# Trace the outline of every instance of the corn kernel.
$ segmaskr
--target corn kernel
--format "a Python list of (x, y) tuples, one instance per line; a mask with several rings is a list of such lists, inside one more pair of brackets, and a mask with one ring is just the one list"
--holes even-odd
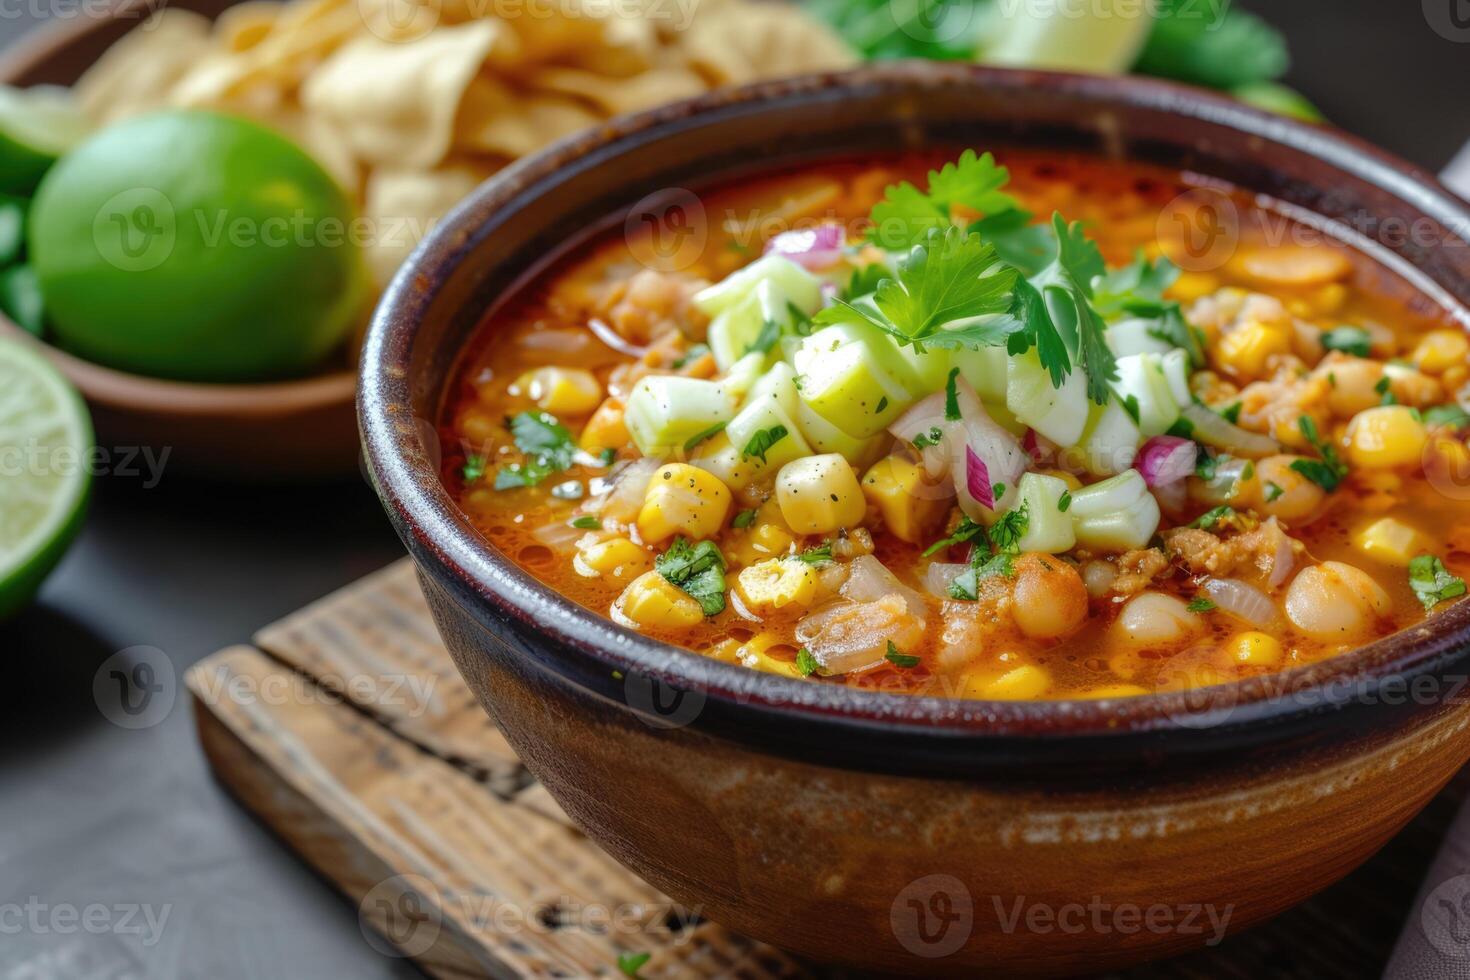
[(911, 543), (927, 542), (946, 520), (953, 497), (949, 487), (938, 487), (925, 481), (923, 467), (900, 457), (890, 456), (873, 465), (862, 479), (862, 490), (868, 501), (878, 509), (886, 526), (896, 537)]
[(1383, 562), (1406, 567), (1411, 559), (1425, 550), (1425, 543), (1416, 529), (1392, 517), (1385, 517), (1377, 520), (1359, 530), (1353, 539), (1355, 547), (1370, 557)]
[(801, 534), (830, 533), (845, 527), (854, 527), (860, 524), (866, 512), (866, 502), (856, 476), (847, 461), (836, 453), (806, 457), (789, 463), (782, 467), (777, 476), (776, 493), (784, 521), (795, 532)]
[(654, 544), (680, 533), (697, 541), (714, 537), (723, 525), (731, 503), (731, 494), (726, 485), (710, 473), (688, 464), (675, 463), (663, 466), (653, 476), (637, 519), (637, 525), (642, 542)]
[(741, 599), (752, 612), (765, 612), (793, 605), (805, 607), (811, 604), (817, 594), (817, 576), (811, 565), (798, 559), (770, 559), (745, 568), (738, 574), (737, 585)]
[(1285, 287), (1319, 286), (1347, 277), (1352, 271), (1351, 261), (1338, 250), (1319, 245), (1313, 246), (1287, 244), (1244, 250), (1238, 253), (1231, 259), (1230, 266), (1236, 273), (1274, 286)]
[(620, 449), (629, 443), (630, 437), (624, 418), (624, 405), (620, 399), (609, 397), (596, 409), (583, 428), (579, 442), (580, 448), (593, 454), (605, 449)]
[(1029, 700), (1039, 698), (1051, 687), (1051, 679), (1048, 673), (1041, 668), (1030, 665), (1023, 665), (1006, 672), (986, 685), (984, 689), (984, 698), (994, 700)]
[(1226, 649), (1229, 661), (1238, 665), (1271, 668), (1278, 667), (1284, 658), (1284, 650), (1281, 643), (1274, 637), (1259, 631), (1248, 631), (1233, 637)]
[(747, 668), (788, 677), (798, 678), (802, 676), (794, 661), (779, 659), (769, 651), (785, 645), (783, 638), (773, 633), (759, 633), (738, 648), (737, 661)]
[(1439, 374), (1456, 365), (1463, 365), (1470, 352), (1470, 342), (1464, 333), (1458, 330), (1441, 329), (1429, 332), (1418, 343), (1409, 357), (1420, 370), (1434, 374)]
[(1345, 434), (1350, 460), (1355, 465), (1367, 468), (1391, 468), (1419, 462), (1428, 438), (1423, 424), (1408, 407), (1401, 405), (1372, 407), (1358, 414), (1350, 421)]
[(585, 577), (598, 577), (607, 576), (615, 579), (630, 580), (652, 568), (652, 558), (646, 550), (625, 537), (616, 537), (592, 544), (578, 553), (573, 562), (574, 570)]
[(1219, 287), (1219, 279), (1207, 273), (1186, 271), (1181, 273), (1168, 291), (1168, 297), (1182, 303), (1189, 303), (1215, 292)]
[(542, 367), (522, 374), (515, 383), (513, 390), (534, 402), (545, 411), (559, 415), (583, 415), (593, 410), (603, 398), (603, 389), (599, 381), (588, 370), (553, 367)]
[(769, 555), (781, 555), (788, 551), (795, 540), (784, 528), (772, 523), (761, 523), (752, 530), (750, 537), (750, 543), (755, 551)]
[(613, 608), (614, 618), (640, 628), (687, 628), (703, 621), (704, 615), (698, 602), (669, 582), (657, 571), (649, 571), (631, 582), (616, 601)]
[(1457, 364), (1445, 370), (1441, 377), (1441, 381), (1446, 391), (1453, 392), (1459, 392), (1470, 380), (1470, 365), (1462, 364)]
[(1251, 321), (1226, 334), (1220, 339), (1217, 349), (1217, 359), (1222, 367), (1237, 377), (1251, 379), (1263, 377), (1266, 371), (1267, 361), (1271, 356), (1288, 353), (1291, 349), (1291, 338), (1287, 331), (1280, 327), (1255, 321)]

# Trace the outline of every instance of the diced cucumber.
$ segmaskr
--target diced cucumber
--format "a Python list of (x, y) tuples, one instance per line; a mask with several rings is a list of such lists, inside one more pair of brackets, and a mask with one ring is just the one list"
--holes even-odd
[(893, 356), (893, 349), (876, 329), (858, 324), (837, 324), (818, 331), (804, 341), (795, 358), (802, 399), (818, 414), (854, 438), (866, 439), (880, 432), (904, 411), (914, 399), (910, 392), (918, 383), (906, 365)]
[(795, 370), (786, 362), (776, 362), (758, 378), (749, 391), (748, 402), (754, 402), (762, 398), (774, 397), (788, 415), (795, 419), (800, 399), (795, 382)]
[(1156, 354), (1146, 353), (1117, 358), (1119, 379), (1115, 390), (1126, 403), (1130, 398), (1136, 403), (1138, 428), (1145, 438), (1165, 433), (1177, 421), (1181, 408), (1163, 366), (1163, 358)]
[(1131, 469), (1119, 475), (1074, 492), (1069, 510), (1078, 544), (1095, 550), (1121, 552), (1145, 547), (1157, 529), (1161, 515), (1157, 502), (1149, 492), (1143, 477), (1135, 470)]
[(1086, 379), (1082, 370), (1072, 370), (1060, 388), (1053, 387), (1050, 373), (1042, 366), (1036, 350), (1008, 359), (1006, 405), (1015, 416), (1044, 436), (1061, 446), (1073, 446), (1081, 436), (1088, 420), (1089, 404)]
[(821, 281), (789, 259), (779, 255), (767, 255), (738, 270), (719, 282), (701, 291), (693, 297), (693, 304), (707, 315), (713, 317), (737, 305), (753, 294), (760, 282), (769, 281), (781, 290), (785, 300), (791, 302), (807, 314), (814, 313), (822, 304)]
[(1182, 410), (1183, 406), (1187, 405), (1194, 399), (1188, 383), (1192, 365), (1189, 353), (1180, 347), (1162, 355), (1162, 368), (1171, 393)]
[(1006, 400), (1007, 378), (1007, 353), (1004, 347), (991, 346), (974, 349), (965, 348), (951, 352), (951, 364), (961, 370), (961, 375), (975, 390), (982, 400), (988, 404), (1002, 403)]
[(915, 379), (915, 384), (910, 393), (912, 399), (916, 400), (944, 387), (952, 366), (951, 351), (928, 347), (921, 353), (909, 345), (900, 344), (890, 338), (884, 337), (886, 341), (893, 347), (898, 357), (902, 359)]
[(1025, 552), (1063, 553), (1073, 548), (1076, 542), (1073, 521), (1069, 513), (1059, 509), (1062, 495), (1068, 492), (1068, 485), (1059, 478), (1029, 472), (1021, 477), (1019, 484), (1020, 499), (1027, 506), (1028, 520), (1027, 529), (1019, 541), (1019, 548)]
[(717, 382), (678, 376), (648, 376), (638, 382), (628, 397), (625, 408), (625, 423), (635, 443), (644, 455), (658, 455), (681, 449), (686, 441), (720, 423), (729, 421), (733, 414), (733, 402), (723, 386)]
[(1145, 353), (1165, 354), (1174, 349), (1174, 345), (1150, 333), (1154, 322), (1144, 319), (1133, 318), (1123, 320), (1106, 328), (1105, 341), (1116, 357), (1122, 357)]
[(1023, 438), (1030, 427), (1025, 423), (1018, 419), (1003, 402), (988, 402), (983, 402), (983, 408), (992, 419), (1005, 430), (1018, 438)]
[(881, 432), (866, 439), (859, 439), (849, 435), (819, 415), (798, 397), (795, 415), (799, 427), (809, 444), (819, 453), (838, 453), (857, 469), (864, 469), (880, 457), (888, 440), (886, 434)]
[(1082, 454), (1081, 464), (1090, 473), (1100, 476), (1112, 476), (1129, 469), (1135, 460), (1141, 440), (1141, 434), (1132, 417), (1115, 398), (1110, 398), (1105, 406), (1092, 405), (1088, 424), (1078, 444)]
[(742, 489), (755, 481), (762, 471), (760, 459), (746, 457), (733, 445), (727, 435), (722, 432), (700, 444), (690, 463), (714, 475), (734, 490)]
[(1133, 65), (1148, 38), (1154, 21), (1147, 6), (1128, 0), (1093, 0), (1089, 4), (1054, 1), (1050, 3), (1029, 3), (999, 4), (980, 60), (1001, 65), (1106, 74), (1123, 74)]
[(739, 404), (748, 396), (757, 381), (764, 377), (769, 356), (754, 352), (738, 359), (725, 373), (719, 382), (730, 398), (732, 404)]
[(733, 447), (742, 452), (761, 432), (768, 432), (778, 426), (787, 433), (766, 448), (764, 464), (758, 457), (745, 460), (752, 465), (773, 470), (795, 459), (813, 454), (792, 414), (784, 406), (778, 384), (762, 390), (758, 387), (752, 393), (751, 397), (730, 422), (725, 431)]

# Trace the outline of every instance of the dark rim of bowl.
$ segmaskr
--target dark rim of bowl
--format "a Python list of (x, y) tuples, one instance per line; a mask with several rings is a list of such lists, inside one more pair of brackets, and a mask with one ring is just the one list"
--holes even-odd
[(362, 363), (358, 413), (370, 471), (379, 495), (416, 559), (463, 604), (489, 603), (476, 618), (541, 641), (507, 640), (543, 666), (615, 703), (628, 704), (625, 676), (700, 695), (754, 725), (718, 725), (721, 736), (774, 744), (762, 722), (843, 730), (855, 736), (928, 740), (1045, 742), (1057, 736), (1204, 735), (1219, 748), (1221, 733), (1246, 729), (1311, 731), (1315, 716), (1357, 703), (1392, 706), (1399, 686), (1423, 674), (1440, 680), (1470, 649), (1470, 602), (1455, 604), (1422, 625), (1316, 664), (1209, 688), (1101, 701), (974, 701), (894, 694), (779, 677), (720, 662), (646, 637), (566, 599), (531, 577), (479, 535), (444, 489), (420, 430), (402, 420), (413, 418), (411, 356), (417, 331), (451, 273), (467, 258), (491, 218), (543, 192), (560, 169), (593, 156), (605, 167), (623, 145), (638, 145), (733, 112), (759, 111), (760, 105), (817, 101), (851, 88), (957, 85), (1037, 89), (1105, 108), (1124, 106), (1170, 113), (1266, 140), (1391, 192), (1411, 207), (1454, 228), (1470, 227), (1470, 210), (1432, 176), (1352, 136), (1277, 116), (1201, 90), (1155, 80), (999, 69), (968, 65), (896, 62), (885, 65), (750, 85), (615, 120), (589, 134), (574, 136), (506, 168), (461, 203), (419, 246), (390, 285), (373, 319)]

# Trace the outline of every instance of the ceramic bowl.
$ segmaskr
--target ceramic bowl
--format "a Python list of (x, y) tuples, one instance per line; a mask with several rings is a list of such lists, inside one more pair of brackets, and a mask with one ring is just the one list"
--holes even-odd
[(440, 630), (462, 673), (533, 773), (595, 842), (672, 897), (743, 933), (818, 960), (896, 973), (1063, 975), (1106, 970), (1199, 947), (1286, 909), (1349, 872), (1398, 831), (1470, 756), (1470, 709), (1458, 695), (1470, 634), (1470, 603), (1455, 604), (1415, 629), (1308, 668), (1204, 690), (1102, 702), (983, 702), (900, 696), (762, 675), (656, 643), (572, 603), (532, 578), (478, 535), (441, 486), (432, 435), (459, 352), (488, 311), (572, 243), (628, 219), (633, 203), (786, 164), (915, 148), (1055, 147), (1191, 169), (1267, 194), (1330, 226), (1368, 215), (1428, 231), (1410, 241), (1355, 242), (1410, 277), (1426, 296), (1464, 316), (1470, 293), (1470, 250), (1447, 229), (1466, 227), (1470, 212), (1429, 175), (1351, 138), (1160, 82), (910, 63), (769, 83), (623, 119), (515, 164), (482, 187), (429, 238), (388, 291), (370, 331), (360, 383), (359, 419), (376, 488), (417, 564)]

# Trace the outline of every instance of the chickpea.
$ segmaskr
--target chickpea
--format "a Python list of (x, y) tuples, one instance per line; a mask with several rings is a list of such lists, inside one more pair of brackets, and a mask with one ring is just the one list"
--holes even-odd
[(1118, 626), (1129, 639), (1138, 644), (1157, 645), (1175, 643), (1187, 638), (1202, 628), (1203, 624), (1199, 617), (1189, 611), (1185, 603), (1175, 597), (1155, 592), (1143, 592), (1128, 602), (1118, 616)]
[(1276, 455), (1260, 460), (1256, 465), (1259, 482), (1259, 497), (1256, 506), (1263, 515), (1276, 517), (1287, 522), (1298, 522), (1315, 513), (1324, 503), (1326, 495), (1322, 488), (1291, 468), (1291, 464), (1302, 457), (1287, 455)]
[(1117, 568), (1112, 564), (1104, 560), (1093, 560), (1084, 565), (1082, 573), (1085, 587), (1092, 598), (1101, 598), (1111, 591), (1117, 576)]
[(1070, 564), (1050, 555), (1024, 554), (1014, 562), (1016, 574), (1012, 615), (1022, 632), (1033, 638), (1054, 638), (1070, 632), (1084, 621), (1088, 612), (1088, 594), (1080, 575)]
[(1384, 377), (1383, 366), (1377, 362), (1355, 357), (1344, 357), (1325, 365), (1329, 379), (1328, 404), (1334, 415), (1343, 418), (1348, 418), (1366, 409), (1380, 404), (1383, 396), (1376, 389)]
[(1388, 615), (1392, 606), (1389, 596), (1368, 574), (1353, 566), (1341, 562), (1329, 561), (1301, 570), (1293, 580), (1287, 591), (1285, 602), (1287, 616), (1296, 627), (1315, 638), (1326, 640), (1355, 640), (1367, 633), (1374, 618)]

